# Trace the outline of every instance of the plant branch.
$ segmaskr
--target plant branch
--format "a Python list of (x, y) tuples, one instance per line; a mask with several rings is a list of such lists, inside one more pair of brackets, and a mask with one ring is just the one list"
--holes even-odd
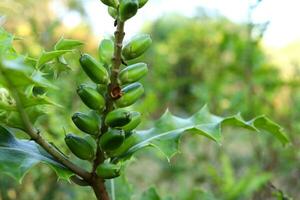
[(99, 140), (102, 134), (104, 134), (109, 128), (104, 122), (107, 114), (114, 109), (113, 103), (115, 99), (121, 96), (121, 91), (120, 87), (118, 83), (118, 76), (120, 67), (122, 64), (122, 58), (121, 54), (123, 45), (123, 40), (125, 35), (124, 30), (124, 22), (117, 21), (117, 29), (115, 33), (114, 56), (112, 62), (113, 60), (113, 66), (112, 66), (110, 79), (111, 83), (108, 85), (106, 99), (106, 108), (102, 115), (102, 121), (100, 133), (97, 139), (97, 149), (96, 158), (93, 164), (92, 176), (96, 179), (92, 185), (94, 191), (96, 196), (100, 200), (108, 200), (109, 198), (104, 184), (104, 180), (98, 178), (95, 172), (98, 165), (104, 162), (105, 158), (104, 152), (101, 149), (99, 145)]
[(90, 179), (90, 174), (86, 171), (73, 163), (70, 161), (63, 155), (52, 145), (45, 140), (33, 126), (23, 106), (19, 93), (12, 82), (8, 79), (4, 72), (2, 72), (4, 78), (10, 91), (11, 91), (14, 98), (16, 102), (17, 110), (23, 123), (25, 131), (30, 137), (33, 140), (38, 144), (57, 160), (60, 163), (69, 169), (74, 173), (86, 180)]

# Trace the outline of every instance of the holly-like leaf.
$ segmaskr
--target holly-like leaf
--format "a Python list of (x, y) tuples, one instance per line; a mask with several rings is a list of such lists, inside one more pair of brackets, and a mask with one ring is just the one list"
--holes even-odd
[(222, 129), (221, 128), (226, 125), (245, 128), (257, 132), (268, 132), (276, 137), (283, 145), (287, 144), (289, 140), (283, 131), (281, 127), (264, 116), (257, 117), (249, 121), (245, 121), (240, 114), (228, 117), (222, 117), (211, 114), (206, 106), (205, 106), (190, 118), (180, 118), (173, 115), (168, 111), (157, 121), (154, 123), (154, 127), (148, 130), (138, 131), (126, 140), (122, 146), (114, 152), (110, 154), (118, 160), (124, 160), (132, 156), (136, 152), (147, 147), (154, 147), (159, 150), (169, 159), (178, 152), (178, 144), (181, 136), (185, 133), (193, 133), (204, 136), (220, 144), (222, 137), (221, 133)]
[(13, 59), (4, 59), (0, 60), (0, 68), (2, 73), (5, 77), (0, 76), (0, 80), (5, 86), (6, 82), (6, 79), (8, 79), (17, 87), (26, 85), (34, 83), (34, 82), (30, 77), (30, 76), (33, 71), (31, 67), (24, 64), (24, 57), (20, 56)]
[(34, 71), (32, 75), (31, 74), (31, 79), (33, 80), (36, 85), (43, 87), (55, 89), (59, 89), (54, 85), (49, 81), (49, 80), (44, 77), (45, 74), (43, 72), (39, 71)]
[(84, 44), (83, 42), (76, 40), (70, 39), (66, 39), (62, 37), (60, 39), (55, 45), (54, 49), (57, 50), (70, 50), (80, 46)]
[(36, 65), (38, 66), (35, 68), (38, 68), (43, 65), (53, 60), (54, 59), (55, 59), (69, 52), (72, 52), (72, 50), (57, 50), (53, 51), (47, 52), (44, 51), (41, 56), (40, 56)]
[(6, 128), (0, 125), (0, 171), (9, 175), (13, 177), (19, 181), (22, 181), (22, 179), (28, 170), (34, 166), (39, 163), (44, 163), (48, 165), (55, 170), (59, 178), (64, 179), (69, 179), (72, 174), (69, 170), (59, 163), (50, 155), (37, 144), (35, 142), (26, 140), (20, 140), (14, 137), (12, 133)]

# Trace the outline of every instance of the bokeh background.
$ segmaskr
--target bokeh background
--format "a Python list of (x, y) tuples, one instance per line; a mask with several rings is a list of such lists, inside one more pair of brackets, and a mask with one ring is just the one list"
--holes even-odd
[[(189, 116), (206, 104), (217, 115), (229, 115), (241, 112), (245, 119), (264, 114), (283, 126), (293, 144), (285, 148), (268, 135), (259, 135), (243, 130), (226, 128), (223, 145), (219, 146), (205, 138), (188, 135), (183, 137), (180, 145), (181, 153), (175, 156), (169, 163), (158, 153), (149, 150), (139, 153), (135, 159), (131, 161), (126, 170), (127, 182), (123, 179), (116, 185), (120, 200), (133, 189), (133, 199), (139, 199), (139, 195), (150, 186), (155, 186), (158, 192), (163, 198), (172, 197), (177, 200), (223, 199), (227, 200), (244, 199), (299, 199), (300, 193), (300, 134), (300, 56), (300, 28), (298, 24), (300, 3), (292, 0), (264, 1), (230, 0), (225, 1), (217, 0), (149, 0), (148, 4), (126, 25), (126, 40), (138, 32), (146, 32), (152, 36), (153, 46), (141, 60), (146, 60), (150, 67), (149, 76), (143, 80), (147, 93), (134, 108), (143, 113), (143, 123), (141, 128), (151, 126), (150, 121), (156, 119), (168, 108), (178, 116)], [(16, 50), (37, 57), (43, 49), (49, 50), (61, 36), (80, 40), (86, 43), (81, 50), (95, 55), (100, 41), (114, 32), (113, 21), (106, 12), (106, 7), (97, 0), (0, 0), (0, 23), (9, 31), (20, 39), (15, 42)], [(0, 174), (0, 200), (77, 200), (94, 198), (91, 191), (63, 181), (58, 181), (53, 171), (43, 165), (38, 165), (25, 176), (21, 184), (4, 174)], [(68, 59), (73, 61), (70, 70), (61, 73), (55, 83), (60, 87), (60, 91), (50, 91), (49, 95), (66, 108), (62, 109), (49, 108), (48, 115), (39, 121), (38, 125), (47, 133), (46, 137), (63, 148), (64, 130), (77, 132), (70, 119), (71, 114), (83, 108), (74, 90), (80, 82), (87, 81), (78, 64), (79, 53), (70, 55)]]

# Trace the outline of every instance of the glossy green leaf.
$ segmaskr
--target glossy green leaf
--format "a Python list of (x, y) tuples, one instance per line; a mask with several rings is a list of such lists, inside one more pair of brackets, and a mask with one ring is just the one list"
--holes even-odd
[(44, 77), (45, 74), (40, 71), (34, 71), (32, 75), (31, 74), (31, 78), (36, 85), (48, 88), (57, 89), (59, 89), (54, 85), (49, 81), (49, 80)]
[(39, 58), (37, 64), (37, 68), (38, 68), (43, 65), (53, 60), (54, 59), (59, 57), (69, 52), (72, 52), (72, 50), (57, 50), (55, 51), (45, 52), (45, 50)]
[(193, 133), (204, 136), (220, 144), (222, 138), (221, 131), (223, 126), (228, 125), (236, 127), (242, 127), (253, 131), (260, 132), (264, 131), (268, 132), (274, 136), (284, 145), (290, 142), (280, 126), (276, 124), (264, 116), (257, 117), (249, 121), (245, 121), (240, 114), (228, 117), (222, 117), (211, 114), (206, 106), (205, 106), (190, 118), (180, 118), (173, 115), (168, 111), (157, 121), (154, 124), (154, 128), (147, 130), (139, 131), (127, 139), (123, 145), (111, 155), (119, 159), (126, 159), (139, 150), (150, 146), (158, 149), (169, 159), (178, 152), (178, 144), (181, 136), (186, 132)]
[(69, 179), (72, 173), (59, 163), (50, 155), (46, 152), (38, 145), (35, 142), (26, 140), (20, 140), (14, 137), (12, 133), (6, 128), (0, 125), (0, 171), (9, 175), (22, 182), (22, 179), (29, 169), (39, 163), (44, 163), (48, 165), (55, 170), (59, 178), (64, 179)]
[(54, 49), (57, 50), (70, 50), (83, 45), (84, 43), (80, 41), (71, 39), (66, 39), (63, 37), (60, 38), (60, 39), (55, 45)]
[(9, 79), (12, 83), (13, 85), (17, 87), (26, 85), (31, 84), (35, 83), (34, 82), (30, 77), (34, 69), (24, 63), (24, 58), (20, 56), (18, 57), (14, 59), (4, 59), (0, 60), (0, 67), (2, 74), (5, 78), (0, 76), (0, 80), (5, 86), (6, 79)]

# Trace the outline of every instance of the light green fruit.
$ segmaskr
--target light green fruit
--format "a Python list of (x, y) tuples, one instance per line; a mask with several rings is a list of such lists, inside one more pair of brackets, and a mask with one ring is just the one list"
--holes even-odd
[(77, 128), (86, 133), (93, 135), (97, 135), (99, 132), (100, 122), (101, 124), (100, 117), (96, 114), (98, 113), (92, 112), (88, 113), (88, 114), (77, 112), (72, 116), (72, 120), (73, 122), (77, 127)]
[(112, 179), (117, 177), (121, 175), (120, 174), (121, 166), (119, 165), (117, 165), (109, 163), (103, 163), (99, 165), (96, 170), (97, 175), (104, 179)]
[(132, 84), (131, 84), (121, 89), (122, 94), (121, 98), (117, 99), (115, 102), (115, 104), (119, 107), (126, 107), (131, 105), (135, 103), (144, 93), (144, 88), (142, 84), (137, 82)]
[(99, 144), (102, 150), (107, 151), (112, 151), (120, 147), (124, 142), (125, 138), (125, 134), (123, 130), (114, 129), (110, 129), (109, 131), (105, 133), (100, 137)]
[(119, 3), (118, 0), (101, 0), (102, 3), (108, 6), (110, 6), (116, 8), (117, 8)]
[(108, 12), (110, 16), (114, 19), (117, 19), (118, 15), (118, 10), (116, 8), (112, 7), (108, 7)]
[(127, 67), (120, 71), (119, 76), (119, 80), (121, 83), (122, 84), (126, 84), (135, 82), (139, 80), (147, 74), (148, 70), (147, 64), (143, 63), (137, 63), (132, 65), (131, 65)]
[(95, 154), (96, 154), (97, 144), (96, 139), (95, 141), (95, 137), (94, 139), (91, 135), (86, 135), (82, 138), (84, 138), (84, 140), (86, 140), (93, 148)]
[(107, 65), (111, 64), (114, 54), (114, 42), (110, 39), (105, 39), (101, 41), (98, 48), (98, 55), (101, 62), (107, 64)]
[(126, 133), (131, 131), (135, 129), (141, 122), (141, 114), (138, 112), (132, 111), (134, 112), (129, 113), (131, 114), (131, 118), (130, 122), (126, 125), (122, 127), (122, 130), (124, 130), (126, 135), (127, 135)]
[(139, 3), (138, 0), (123, 0), (120, 2), (119, 11), (119, 17), (120, 21), (124, 22), (134, 16), (137, 12), (139, 7)]
[(95, 152), (93, 148), (90, 144), (89, 142), (88, 142), (83, 138), (77, 136), (73, 134), (67, 134), (65, 138), (65, 142), (73, 154), (79, 158), (83, 160), (91, 160), (94, 158), (95, 154)]
[(96, 60), (91, 56), (87, 54), (83, 54), (80, 58), (80, 62), (81, 66), (84, 71), (92, 81), (98, 84), (108, 84), (109, 82), (109, 76), (108, 72), (105, 67)]
[(83, 84), (78, 87), (77, 92), (84, 104), (91, 109), (99, 111), (103, 111), (105, 108), (105, 100), (103, 96), (94, 89)]
[(131, 112), (124, 109), (116, 109), (108, 113), (105, 119), (105, 123), (106, 125), (114, 128), (115, 127), (121, 127), (127, 125), (131, 120)]
[(150, 46), (152, 43), (152, 41), (149, 35), (147, 34), (139, 34), (131, 39), (124, 47), (122, 51), (122, 55), (125, 60), (131, 60), (137, 58), (147, 51), (146, 50), (150, 47)]

